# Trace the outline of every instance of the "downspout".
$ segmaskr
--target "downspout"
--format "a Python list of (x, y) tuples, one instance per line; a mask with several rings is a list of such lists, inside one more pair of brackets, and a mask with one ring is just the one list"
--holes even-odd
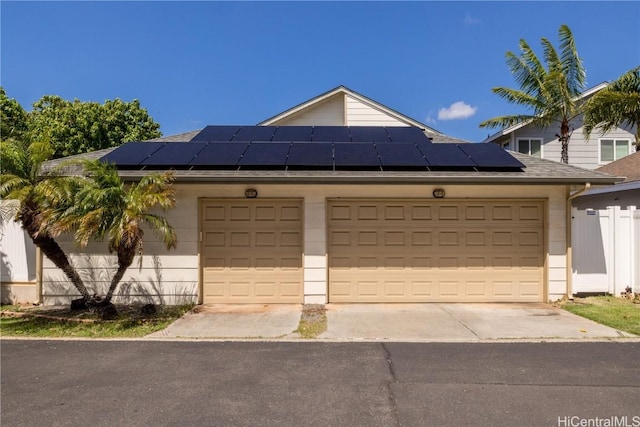
[(591, 185), (588, 181), (583, 188), (568, 196), (566, 204), (566, 245), (567, 249), (566, 262), (566, 277), (567, 299), (573, 299), (573, 293), (572, 278), (573, 266), (572, 262), (573, 258), (572, 237), (572, 208), (571, 204), (572, 200), (583, 194), (590, 189)]

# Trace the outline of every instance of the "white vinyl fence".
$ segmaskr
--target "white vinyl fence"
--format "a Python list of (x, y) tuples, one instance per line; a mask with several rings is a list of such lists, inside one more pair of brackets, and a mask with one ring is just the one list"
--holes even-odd
[(1, 299), (3, 303), (32, 302), (37, 299), (36, 290), (36, 253), (34, 244), (22, 229), (19, 223), (12, 220), (15, 213), (15, 203), (6, 200), (0, 202), (0, 267)]
[(573, 293), (608, 293), (618, 296), (629, 286), (636, 292), (640, 292), (640, 210), (633, 206), (614, 206), (580, 209), (576, 207), (572, 208), (573, 283)]

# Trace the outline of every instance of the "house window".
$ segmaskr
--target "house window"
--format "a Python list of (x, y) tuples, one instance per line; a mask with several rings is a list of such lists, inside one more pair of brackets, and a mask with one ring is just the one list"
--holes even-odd
[(542, 157), (541, 153), (542, 149), (542, 140), (538, 138), (530, 138), (526, 139), (517, 139), (517, 151), (521, 153), (530, 155), (531, 156), (540, 158)]
[(626, 156), (630, 154), (630, 140), (626, 139), (600, 139), (600, 163), (606, 163), (614, 161)]

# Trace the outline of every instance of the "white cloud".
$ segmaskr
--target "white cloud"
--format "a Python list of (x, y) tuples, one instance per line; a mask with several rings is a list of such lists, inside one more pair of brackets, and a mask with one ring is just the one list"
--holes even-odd
[(464, 20), (464, 23), (468, 25), (472, 25), (480, 23), (480, 20), (473, 17), (467, 13)]
[(430, 111), (428, 115), (425, 120), (425, 123), (430, 124), (436, 124), (436, 120), (433, 117), (433, 115), (431, 111)]
[(462, 101), (459, 101), (452, 104), (447, 108), (443, 108), (438, 111), (438, 120), (446, 120), (465, 119), (470, 117), (474, 115), (477, 110), (477, 107), (473, 107), (469, 105)]

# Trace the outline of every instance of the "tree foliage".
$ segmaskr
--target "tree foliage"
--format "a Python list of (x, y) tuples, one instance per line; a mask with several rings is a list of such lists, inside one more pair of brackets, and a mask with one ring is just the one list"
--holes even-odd
[(25, 134), (27, 131), (27, 114), (19, 103), (14, 99), (9, 99), (5, 92), (4, 88), (0, 87), (0, 139), (4, 140), (10, 138), (23, 140)]
[(609, 85), (592, 96), (587, 103), (585, 109), (584, 132), (587, 139), (594, 129), (599, 128), (603, 134), (619, 126), (635, 126), (635, 142), (636, 150), (640, 150), (640, 66), (627, 72)]
[(584, 89), (586, 78), (586, 73), (576, 48), (573, 36), (568, 26), (562, 25), (559, 30), (559, 52), (555, 49), (552, 43), (546, 38), (541, 39), (544, 63), (524, 39), (520, 40), (520, 55), (506, 52), (506, 63), (520, 89), (496, 87), (491, 90), (502, 98), (513, 104), (524, 107), (530, 112), (523, 114), (501, 116), (489, 119), (481, 123), (480, 127), (508, 127), (525, 121), (535, 126), (547, 127), (554, 124), (559, 124), (558, 138), (562, 144), (562, 162), (568, 163), (568, 145), (572, 130), (570, 122), (583, 112), (583, 105), (577, 99)]
[(147, 140), (161, 136), (160, 125), (153, 120), (137, 99), (130, 102), (125, 102), (119, 99), (107, 100), (102, 104), (94, 102), (69, 101), (54, 95), (46, 95), (33, 104), (33, 110), (27, 113), (15, 99), (9, 99), (4, 89), (0, 88), (0, 97), (1, 121), (0, 138), (5, 139), (9, 137), (26, 141), (48, 142), (53, 150), (53, 159), (117, 146), (125, 142)]
[(146, 140), (161, 136), (158, 125), (140, 105), (139, 101), (124, 102), (119, 99), (107, 100), (103, 105), (96, 102), (67, 101), (57, 96), (46, 95), (33, 104), (33, 109), (29, 116), (30, 137), (35, 141), (46, 140), (50, 142), (54, 150), (54, 157), (62, 157), (117, 146), (125, 142)]
[[(57, 96), (45, 96), (35, 103), (31, 112), (26, 112), (16, 100), (8, 98), (4, 89), (0, 88), (1, 133), (0, 138), (0, 197), (19, 201), (15, 216), (34, 243), (62, 271), (78, 290), (87, 306), (116, 310), (110, 303), (113, 293), (136, 254), (141, 250), (145, 224), (160, 235), (168, 249), (176, 245), (176, 233), (164, 218), (149, 211), (157, 207), (167, 209), (176, 205), (171, 174), (152, 174), (135, 184), (125, 185), (114, 167), (96, 161), (80, 163), (85, 173), (78, 176), (62, 176), (56, 172), (69, 165), (64, 161), (58, 169), (51, 172), (43, 172), (42, 165), (47, 160), (115, 146), (127, 141), (144, 140), (160, 136), (159, 127), (137, 101), (125, 102), (118, 99), (107, 101), (103, 104), (93, 102), (67, 101)], [(80, 246), (86, 246), (90, 240), (109, 239), (109, 251), (118, 255), (118, 268), (105, 299), (91, 297), (82, 279), (64, 251), (54, 239), (63, 232), (73, 232)]]

